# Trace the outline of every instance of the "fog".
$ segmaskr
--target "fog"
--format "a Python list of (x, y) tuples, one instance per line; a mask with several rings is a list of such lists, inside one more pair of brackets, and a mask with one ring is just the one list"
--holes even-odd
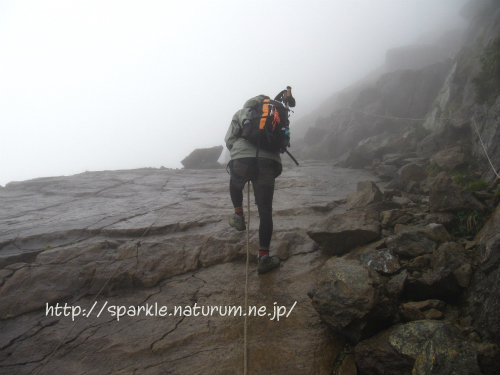
[(194, 149), (221, 145), (233, 114), (251, 97), (260, 94), (274, 96), (289, 84), (297, 101), (291, 120), (293, 138), (293, 121), (311, 112), (330, 95), (361, 78), (384, 63), (386, 50), (414, 43), (423, 33), (466, 25), (458, 12), (467, 0), (354, 0), (182, 1), (96, 1), (10, 1), (0, 0), (0, 184), (46, 176), (69, 175), (89, 171), (153, 167), (182, 168), (180, 161)]

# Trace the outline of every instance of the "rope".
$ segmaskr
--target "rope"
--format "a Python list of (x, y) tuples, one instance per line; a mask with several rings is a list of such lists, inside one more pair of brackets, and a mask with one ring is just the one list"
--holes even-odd
[(493, 171), (498, 178), (500, 178), (500, 177), (495, 168), (489, 156), (478, 129), (477, 124), (475, 120), (475, 116), (473, 116), (473, 122), (481, 144), (483, 148), (485, 154), (493, 170)]
[(371, 116), (382, 118), (398, 120), (402, 120), (419, 121), (425, 121), (425, 119), (407, 118), (390, 117), (386, 116), (379, 115), (367, 113), (350, 107), (344, 107), (345, 109), (349, 109), (356, 112)]
[[(486, 148), (483, 142), (480, 134), (478, 128), (477, 124), (475, 120), (475, 116), (473, 116), (473, 122), (481, 144), (485, 154), (493, 171), (500, 180), (500, 176), (496, 170), (489, 156)], [(401, 120), (420, 121), (425, 121), (426, 119), (405, 118), (391, 117), (379, 115), (372, 114), (357, 110), (353, 108), (349, 107), (342, 107), (345, 109), (349, 109), (359, 113), (371, 116), (389, 119)], [(450, 115), (450, 117), (446, 118), (436, 118), (436, 120), (446, 120), (450, 119), (452, 115), (460, 111), (458, 111)]]
[[(403, 118), (386, 116), (378, 115), (365, 112), (349, 107), (343, 107), (339, 109), (347, 109), (363, 114), (376, 117), (388, 119), (399, 120), (422, 121), (426, 121), (426, 118)], [(454, 115), (460, 111), (456, 111), (448, 117), (443, 117), (435, 118), (435, 120), (448, 120)]]
[(246, 257), (246, 271), (245, 294), (245, 304), (244, 327), (244, 374), (246, 375), (248, 369), (247, 346), (247, 323), (248, 301), (248, 286), (249, 264), (249, 240), (250, 218), (250, 180), (247, 186), (247, 195), (248, 215), (246, 243), (247, 250)]
[[(57, 346), (50, 355), (37, 372), (36, 375), (40, 373), (56, 352), (63, 344), (63, 343), (75, 327), (84, 316), (82, 313), (64, 337), (65, 338), (61, 339)], [(139, 249), (140, 244), (139, 240), (143, 238), (156, 221), (161, 217), (162, 217), (166, 210), (173, 202), (177, 197), (181, 191), (185, 189), (185, 187), (182, 188), (184, 189), (180, 189), (168, 205), (167, 205), (163, 211), (153, 222), (146, 230), (139, 239), (136, 244), (137, 250)], [(94, 303), (97, 299), (101, 293), (112, 279), (121, 265), (125, 259), (122, 259), (117, 266), (112, 274), (105, 283), (99, 291), (91, 302), (89, 306), (93, 306)]]

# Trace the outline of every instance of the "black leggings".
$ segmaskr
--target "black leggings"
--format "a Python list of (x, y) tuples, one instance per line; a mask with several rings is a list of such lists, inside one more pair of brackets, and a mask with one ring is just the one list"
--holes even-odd
[(243, 188), (248, 181), (252, 182), (254, 189), (254, 194), (260, 218), (259, 233), (259, 238), (260, 246), (265, 247), (269, 247), (273, 231), (272, 208), (275, 178), (281, 174), (282, 170), (281, 164), (271, 159), (259, 158), (243, 158), (229, 161), (229, 166), (231, 174), (230, 183), (230, 195), (234, 207), (243, 207)]

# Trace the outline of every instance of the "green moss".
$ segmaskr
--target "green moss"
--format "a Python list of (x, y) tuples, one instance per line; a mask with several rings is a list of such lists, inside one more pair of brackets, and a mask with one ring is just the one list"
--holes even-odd
[(475, 87), (476, 93), (475, 101), (480, 104), (485, 103), (490, 106), (493, 104), (500, 93), (500, 36), (492, 41), (487, 47), (485, 47), (483, 52), (479, 59), (481, 66), (481, 71), (472, 80)]
[(466, 184), (466, 188), (472, 191), (478, 191), (483, 190), (487, 188), (487, 184), (484, 180), (480, 179)]
[(474, 181), (474, 179), (472, 175), (469, 170), (465, 169), (462, 170), (453, 172), (452, 175), (453, 181), (458, 184), (462, 186), (465, 186), (470, 183)]
[(452, 229), (451, 233), (457, 237), (464, 237), (473, 235), (477, 234), (484, 225), (488, 219), (490, 215), (490, 213), (478, 211), (462, 210), (457, 213), (458, 223), (456, 227)]

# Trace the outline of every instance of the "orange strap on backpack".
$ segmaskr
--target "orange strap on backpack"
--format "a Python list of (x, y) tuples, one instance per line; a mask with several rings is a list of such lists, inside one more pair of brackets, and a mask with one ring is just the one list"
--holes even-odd
[(262, 117), (259, 124), (259, 129), (262, 130), (264, 129), (265, 125), (266, 122), (269, 115), (269, 104), (270, 99), (265, 99), (263, 102), (263, 112)]
[(280, 121), (279, 113), (275, 107), (274, 114), (274, 116), (272, 124), (273, 126), (273, 130), (274, 130), (277, 123), (279, 124), (281, 120)]

